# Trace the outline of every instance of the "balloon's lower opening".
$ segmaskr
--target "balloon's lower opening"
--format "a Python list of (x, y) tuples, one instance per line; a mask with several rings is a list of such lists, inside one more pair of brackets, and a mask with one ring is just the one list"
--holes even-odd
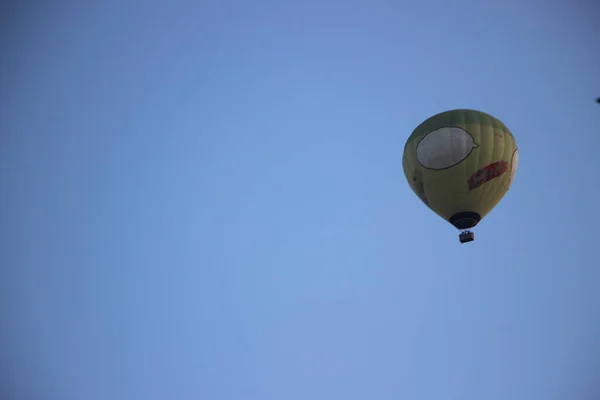
[(456, 213), (450, 217), (449, 222), (458, 229), (463, 230), (472, 228), (478, 224), (481, 220), (481, 216), (477, 213), (469, 211), (465, 211)]

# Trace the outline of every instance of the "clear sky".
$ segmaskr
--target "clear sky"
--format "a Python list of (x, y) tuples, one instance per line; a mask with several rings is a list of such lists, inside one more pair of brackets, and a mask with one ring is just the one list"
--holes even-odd
[[(600, 276), (596, 236), (600, 184), (598, 160), (600, 107), (593, 99), (600, 95), (598, 7), (591, 2), (421, 2), (332, 0), (274, 1), (213, 0), (200, 2), (116, 1), (78, 2), (8, 10), (0, 29), (0, 155), (1, 223), (0, 228), (1, 398), (33, 400), (481, 400), (600, 399)], [(451, 108), (475, 108), (495, 115), (513, 131), (520, 148), (520, 168), (509, 194), (476, 229), (476, 242), (459, 245), (456, 230), (426, 208), (406, 185), (400, 158), (406, 138), (424, 118)]]

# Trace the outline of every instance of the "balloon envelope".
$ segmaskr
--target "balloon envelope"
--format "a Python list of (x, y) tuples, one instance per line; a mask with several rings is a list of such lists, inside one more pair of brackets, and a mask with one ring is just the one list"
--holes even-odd
[(403, 167), (406, 178), (413, 191), (430, 209), (459, 229), (468, 229), (473, 227), (491, 211), (504, 196), (513, 182), (518, 165), (518, 147), (512, 134), (502, 122), (488, 114), (473, 110), (451, 110), (434, 115), (420, 124), (412, 133), (405, 145), (403, 157)]

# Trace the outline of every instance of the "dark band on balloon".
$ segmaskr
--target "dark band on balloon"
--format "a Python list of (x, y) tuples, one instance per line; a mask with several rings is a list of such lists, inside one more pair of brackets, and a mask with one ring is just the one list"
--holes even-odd
[(477, 188), (487, 182), (491, 180), (500, 176), (506, 172), (508, 168), (508, 164), (506, 161), (502, 160), (490, 164), (484, 167), (476, 172), (469, 178), (468, 183), (469, 190), (473, 190)]

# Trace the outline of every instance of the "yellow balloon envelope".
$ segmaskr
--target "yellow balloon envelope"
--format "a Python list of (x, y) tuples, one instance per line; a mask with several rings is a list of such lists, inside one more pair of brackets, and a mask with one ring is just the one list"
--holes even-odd
[(518, 165), (518, 150), (516, 142), (511, 132), (501, 121), (485, 113), (472, 110), (452, 110), (437, 114), (424, 121), (413, 131), (404, 148), (403, 167), (406, 178), (413, 191), (432, 210), (460, 230), (466, 230), (474, 227), (496, 206), (506, 193), (513, 182)]

